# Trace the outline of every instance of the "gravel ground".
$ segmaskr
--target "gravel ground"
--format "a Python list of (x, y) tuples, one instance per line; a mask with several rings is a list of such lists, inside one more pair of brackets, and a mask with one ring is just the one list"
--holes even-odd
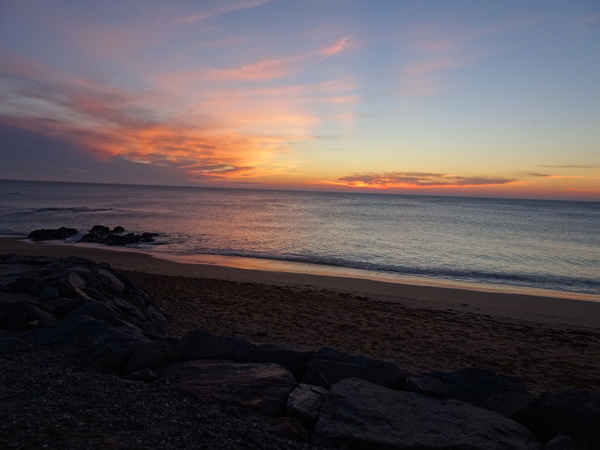
[(24, 342), (7, 350), (0, 350), (0, 448), (31, 449), (47, 448), (52, 449), (234, 449), (240, 448), (273, 449), (308, 449), (309, 445), (289, 439), (282, 430), (282, 424), (254, 415), (246, 411), (175, 394), (160, 384), (129, 381), (112, 375), (81, 368), (73, 358), (74, 348), (47, 347), (35, 349), (29, 344)]

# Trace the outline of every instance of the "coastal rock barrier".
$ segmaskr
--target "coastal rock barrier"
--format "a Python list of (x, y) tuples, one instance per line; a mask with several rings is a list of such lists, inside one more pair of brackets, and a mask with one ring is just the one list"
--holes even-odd
[[(132, 232), (126, 233), (122, 225), (112, 228), (102, 225), (94, 225), (89, 231), (79, 238), (78, 242), (95, 243), (103, 244), (113, 246), (122, 246), (142, 242), (154, 242), (154, 238), (160, 234), (157, 233), (145, 232), (138, 234)], [(32, 231), (27, 237), (34, 241), (57, 240), (63, 240), (75, 236), (80, 233), (77, 229), (65, 227), (61, 227), (57, 229), (40, 229)]]
[(532, 397), (521, 378), (478, 368), (466, 368), (457, 371), (410, 374), (391, 362), (340, 352), (333, 348), (305, 349), (257, 344), (238, 338), (196, 330), (182, 336), (171, 336), (166, 333), (167, 320), (154, 300), (109, 266), (78, 257), (59, 259), (41, 257), (25, 258), (4, 254), (0, 259), (0, 346), (0, 352), (60, 346), (73, 350), (75, 364), (120, 376), (132, 383), (159, 383), (174, 392), (238, 407), (251, 414), (278, 420), (287, 435), (311, 445), (329, 447), (405, 449), (600, 449), (600, 392), (580, 390), (559, 390)]

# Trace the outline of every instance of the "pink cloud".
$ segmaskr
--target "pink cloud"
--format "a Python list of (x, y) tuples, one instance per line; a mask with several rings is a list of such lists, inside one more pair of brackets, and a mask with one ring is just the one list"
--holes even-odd
[[(188, 178), (205, 177), (258, 176), (268, 173), (277, 173), (281, 170), (274, 161), (273, 154), (286, 149), (289, 137), (276, 136), (237, 131), (230, 126), (226, 127), (213, 117), (199, 114), (182, 119), (156, 108), (154, 94), (141, 92), (133, 94), (126, 91), (97, 84), (90, 80), (60, 80), (42, 77), (39, 72), (36, 77), (21, 77), (8, 92), (0, 91), (0, 95), (11, 101), (0, 107), (0, 123), (73, 142), (84, 152), (104, 161), (117, 157), (124, 158), (135, 162), (169, 167), (178, 170)], [(34, 74), (30, 71), (19, 69), (20, 73)], [(32, 102), (38, 102), (36, 108), (31, 109)]]
[(510, 184), (516, 181), (514, 178), (503, 178), (483, 176), (462, 176), (439, 173), (409, 172), (396, 172), (370, 173), (356, 173), (333, 180), (321, 180), (315, 184), (342, 186), (357, 188), (386, 189), (399, 188), (452, 188), (489, 186)]
[(175, 19), (172, 22), (176, 24), (190, 24), (213, 17), (244, 9), (248, 9), (261, 6), (274, 1), (275, 0), (248, 0), (244, 1), (239, 1), (232, 4), (219, 4), (215, 8), (210, 8), (206, 11), (195, 14), (191, 14), (186, 16)]
[(235, 81), (255, 81), (272, 80), (296, 74), (337, 55), (350, 47), (351, 40), (351, 36), (344, 36), (332, 44), (313, 51), (291, 56), (279, 58), (271, 58), (258, 61), (244, 65), (227, 69), (213, 69), (206, 71), (195, 72), (196, 77), (200, 79)]

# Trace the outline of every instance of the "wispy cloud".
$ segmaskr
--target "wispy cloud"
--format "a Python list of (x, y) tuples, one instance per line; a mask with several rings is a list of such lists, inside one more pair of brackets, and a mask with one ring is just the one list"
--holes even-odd
[(398, 188), (452, 188), (501, 185), (513, 183), (517, 180), (513, 178), (502, 178), (482, 176), (462, 176), (439, 173), (409, 172), (394, 172), (374, 173), (371, 172), (367, 173), (356, 173), (333, 180), (322, 180), (316, 184), (343, 186), (358, 188), (387, 189)]
[(349, 48), (351, 44), (351, 36), (343, 36), (333, 43), (309, 52), (278, 58), (270, 58), (257, 61), (237, 67), (222, 69), (212, 69), (205, 71), (195, 72), (195, 76), (201, 79), (228, 81), (261, 81), (272, 80), (296, 74), (303, 71), (339, 54), (345, 49)]
[(229, 2), (223, 2), (211, 8), (207, 8), (207, 10), (197, 13), (188, 15), (174, 19), (172, 22), (176, 24), (190, 24), (213, 17), (241, 10), (258, 7), (274, 1), (275, 0), (247, 0), (245, 1), (239, 1), (227, 4)]
[(551, 168), (566, 169), (591, 169), (600, 168), (600, 164), (580, 164), (578, 165), (542, 165), (538, 167), (542, 167)]
[[(216, 118), (198, 113), (184, 118), (174, 116), (159, 108), (162, 97), (154, 93), (144, 92), (133, 93), (85, 80), (45, 78), (38, 72), (29, 70), (26, 60), (11, 70), (0, 71), (0, 124), (33, 131), (72, 143), (99, 160), (106, 161), (117, 157), (140, 163), (166, 167), (179, 171), (187, 178), (246, 176), (252, 177), (280, 173), (288, 169), (274, 160), (273, 154), (286, 149), (292, 137), (236, 131), (230, 124), (225, 125)], [(16, 69), (22, 76), (18, 79), (6, 80)]]

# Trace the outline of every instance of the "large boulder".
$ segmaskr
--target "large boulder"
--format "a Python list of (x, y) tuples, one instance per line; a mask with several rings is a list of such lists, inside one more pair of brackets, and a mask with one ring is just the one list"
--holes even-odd
[(15, 331), (23, 331), (34, 328), (51, 325), (57, 322), (56, 317), (48, 311), (48, 308), (44, 308), (43, 304), (37, 301), (31, 296), (20, 294), (15, 294), (4, 292), (0, 292), (0, 328)]
[(325, 347), (317, 350), (309, 362), (306, 374), (302, 380), (303, 383), (315, 385), (327, 388), (332, 384), (344, 378), (359, 378), (380, 385), (393, 388), (403, 388), (406, 383), (406, 373), (395, 364), (377, 359), (343, 353), (329, 347)]
[(288, 414), (296, 418), (305, 426), (312, 427), (316, 422), (328, 391), (329, 390), (317, 386), (305, 384), (300, 384), (290, 395), (288, 399), (286, 409)]
[(78, 231), (73, 228), (61, 227), (57, 229), (40, 229), (32, 231), (28, 236), (28, 238), (35, 241), (50, 240), (63, 240), (78, 233)]
[(282, 416), (285, 412), (287, 398), (297, 385), (291, 373), (281, 366), (276, 364), (256, 364), (217, 360), (205, 360), (203, 361), (191, 361), (172, 364), (158, 373), (160, 380), (167, 381), (170, 388), (199, 398), (208, 398), (232, 405), (250, 408), (269, 417)]
[(260, 346), (239, 338), (221, 335), (217, 335), (201, 330), (194, 330), (183, 337), (176, 346), (181, 360), (218, 359), (222, 359), (243, 362), (280, 364), (292, 373), (299, 380), (306, 371), (307, 362), (312, 355), (314, 351), (299, 350), (287, 348)]
[(522, 379), (516, 376), (497, 373), (487, 369), (479, 368), (466, 368), (451, 372), (431, 372), (410, 377), (408, 385), (410, 390), (435, 396), (464, 401), (477, 406), (484, 406), (491, 396), (508, 392), (516, 392), (528, 396), (528, 390)]
[(164, 341), (151, 341), (135, 349), (128, 362), (124, 370), (125, 374), (131, 374), (146, 369), (155, 369), (164, 367), (178, 360), (174, 349), (170, 344)]
[(126, 325), (115, 327), (106, 322), (82, 315), (75, 315), (51, 326), (47, 326), (21, 334), (23, 338), (37, 345), (47, 345), (66, 344), (73, 345), (79, 349), (79, 356), (84, 365), (99, 370), (106, 370), (121, 371), (127, 363), (130, 357), (137, 349), (150, 341), (137, 327)]
[(568, 389), (542, 393), (540, 397), (523, 409), (514, 414), (513, 418), (534, 432), (541, 442), (549, 441), (559, 434), (568, 436), (575, 444), (578, 449), (600, 449), (600, 392), (585, 390)]
[[(113, 271), (108, 264), (99, 264), (83, 258), (70, 257), (65, 259), (41, 258), (23, 259), (19, 261), (20, 273), (8, 273), (0, 277), (0, 287), (9, 292), (17, 294), (25, 294), (48, 306), (48, 311), (52, 311), (59, 318), (69, 314), (75, 309), (95, 301), (105, 304), (103, 316), (107, 319), (109, 308), (120, 321), (131, 323), (146, 332), (156, 334), (166, 334), (166, 319), (154, 300), (125, 277)], [(79, 312), (97, 317), (102, 309), (97, 305), (87, 306), (88, 310)], [(91, 313), (91, 308), (95, 308), (95, 312)]]
[(485, 449), (540, 449), (540, 444), (532, 433), (519, 424), (498, 414), (474, 406), (464, 402), (436, 398), (411, 392), (397, 391), (357, 379), (346, 379), (334, 384), (326, 398), (313, 434), (313, 444), (344, 446), (349, 448), (390, 449)]

